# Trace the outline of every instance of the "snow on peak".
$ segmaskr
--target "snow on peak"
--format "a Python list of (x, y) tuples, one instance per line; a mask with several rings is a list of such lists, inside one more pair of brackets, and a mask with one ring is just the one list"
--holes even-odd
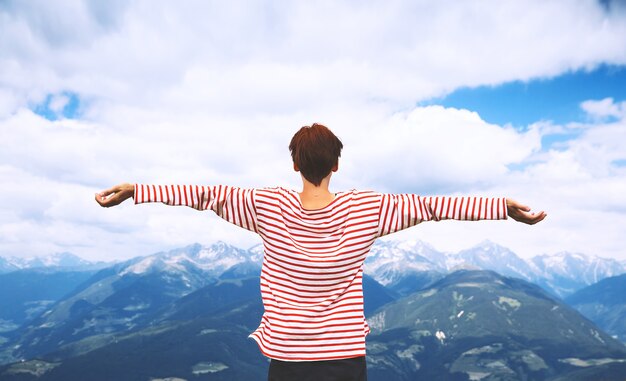
[(440, 271), (444, 270), (445, 257), (443, 253), (438, 252), (430, 246), (420, 241), (403, 241), (385, 240), (376, 242), (371, 249), (370, 253), (365, 262), (364, 267), (365, 272), (371, 276), (377, 281), (383, 285), (387, 285), (396, 281), (408, 274), (429, 271)]
[(119, 275), (123, 276), (130, 273), (135, 274), (143, 274), (153, 270), (158, 259), (156, 256), (150, 256), (144, 258), (137, 262), (125, 268)]
[(469, 249), (463, 250), (455, 254), (449, 256), (446, 264), (448, 269), (457, 268), (461, 266), (465, 266), (476, 267), (482, 269), (495, 271), (503, 275), (516, 277), (528, 280), (533, 280), (536, 275), (529, 263), (515, 254), (514, 252), (507, 248), (487, 240)]
[(34, 268), (59, 267), (79, 267), (95, 265), (96, 263), (85, 260), (71, 253), (64, 252), (62, 253), (57, 253), (45, 256), (38, 256), (27, 258), (10, 257), (6, 258), (0, 258), (0, 273), (3, 272)]
[(70, 266), (76, 266), (89, 264), (89, 262), (71, 253), (64, 252), (62, 253), (56, 253), (49, 256), (37, 258), (41, 264), (42, 264), (46, 267), (59, 266), (69, 267)]
[(588, 285), (595, 283), (607, 277), (619, 275), (626, 272), (626, 266), (617, 260), (604, 258), (578, 253), (561, 252), (551, 255), (543, 255), (537, 256), (532, 259), (533, 264), (543, 277), (552, 279), (556, 276), (563, 277), (567, 277), (579, 280)]
[(372, 247), (368, 259), (370, 262), (394, 260), (400, 260), (417, 261), (427, 263), (435, 267), (439, 266), (445, 258), (444, 254), (436, 250), (431, 246), (421, 241), (406, 241), (385, 240), (377, 241)]
[(260, 264), (262, 257), (250, 252), (219, 241), (211, 245), (207, 246), (195, 244), (165, 252), (161, 252), (144, 258), (139, 258), (124, 268), (119, 275), (123, 275), (131, 273), (136, 274), (141, 274), (153, 271), (184, 272), (194, 269), (199, 270), (208, 275), (218, 276), (227, 270), (236, 265), (243, 263), (256, 263)]

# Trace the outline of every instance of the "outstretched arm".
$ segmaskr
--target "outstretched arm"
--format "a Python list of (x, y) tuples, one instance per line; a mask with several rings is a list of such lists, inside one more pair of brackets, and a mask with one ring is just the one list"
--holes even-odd
[(449, 219), (473, 221), (480, 220), (503, 220), (509, 217), (517, 221), (529, 224), (538, 223), (546, 217), (545, 212), (531, 213), (529, 207), (510, 199), (502, 198), (462, 197), (423, 197), (411, 194), (401, 195), (382, 195), (379, 223), (379, 232), (381, 236), (396, 232), (418, 224), (424, 221), (437, 221)]
[(254, 204), (254, 191), (250, 189), (245, 189), (221, 185), (213, 186), (169, 185), (170, 186), (157, 185), (131, 184), (123, 183), (96, 194), (96, 201), (103, 207), (109, 207), (117, 205), (131, 197), (135, 198), (135, 204), (157, 202), (173, 206), (185, 206), (200, 210), (212, 210), (220, 217), (236, 225), (251, 231), (257, 232), (256, 212)]
[(135, 185), (127, 183), (123, 183), (115, 186), (111, 188), (95, 194), (95, 198), (98, 203), (103, 207), (108, 207), (115, 206), (121, 203), (127, 199), (135, 196)]

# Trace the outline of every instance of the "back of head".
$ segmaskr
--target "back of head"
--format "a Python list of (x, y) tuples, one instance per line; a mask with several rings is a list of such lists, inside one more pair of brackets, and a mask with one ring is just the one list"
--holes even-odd
[(322, 179), (324, 179), (338, 163), (343, 145), (339, 139), (326, 127), (320, 124), (315, 123), (311, 126), (304, 126), (294, 135), (289, 145), (289, 149), (294, 163), (298, 168), (305, 179), (317, 186), (321, 184)]

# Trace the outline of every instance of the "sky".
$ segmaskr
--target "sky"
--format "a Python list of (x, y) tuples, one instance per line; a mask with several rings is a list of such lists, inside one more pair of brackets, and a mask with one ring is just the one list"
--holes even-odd
[(130, 202), (104, 210), (94, 201), (94, 193), (122, 182), (168, 184), (172, 183), (300, 188), (300, 176), (293, 171), (288, 150), (289, 139), (301, 126), (323, 122), (345, 143), (337, 174), (332, 175), (331, 190), (370, 189), (379, 192), (510, 197), (549, 214), (545, 221), (534, 226), (508, 222), (429, 222), (389, 238), (426, 241), (441, 251), (454, 252), (490, 240), (509, 248), (524, 258), (567, 251), (626, 261), (626, 5), (619, 1), (400, 1), (114, 1), (63, 0), (51, 2), (1, 0), (0, 9), (0, 256), (32, 257), (67, 251), (91, 260), (119, 260), (196, 243), (209, 244), (219, 240), (245, 248), (260, 242), (259, 237), (222, 221), (212, 213), (155, 204), (137, 206)]

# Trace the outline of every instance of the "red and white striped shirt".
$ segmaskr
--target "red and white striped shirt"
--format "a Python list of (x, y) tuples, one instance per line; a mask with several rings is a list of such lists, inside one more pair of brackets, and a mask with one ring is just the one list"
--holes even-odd
[(257, 342), (263, 354), (270, 358), (288, 361), (312, 361), (351, 358), (365, 355), (365, 338), (369, 330), (363, 311), (362, 277), (364, 260), (376, 238), (408, 228), (423, 221), (451, 219), (462, 220), (507, 219), (505, 198), (455, 197), (423, 197), (411, 194), (395, 195), (356, 190), (338, 193), (330, 204), (320, 209), (308, 210), (303, 207), (298, 192), (282, 188), (244, 189), (229, 186), (135, 185), (135, 203), (160, 202), (170, 205), (181, 205), (200, 210), (211, 210), (229, 222), (259, 234), (264, 243), (264, 256), (260, 281), (264, 312), (260, 325), (250, 336)]

